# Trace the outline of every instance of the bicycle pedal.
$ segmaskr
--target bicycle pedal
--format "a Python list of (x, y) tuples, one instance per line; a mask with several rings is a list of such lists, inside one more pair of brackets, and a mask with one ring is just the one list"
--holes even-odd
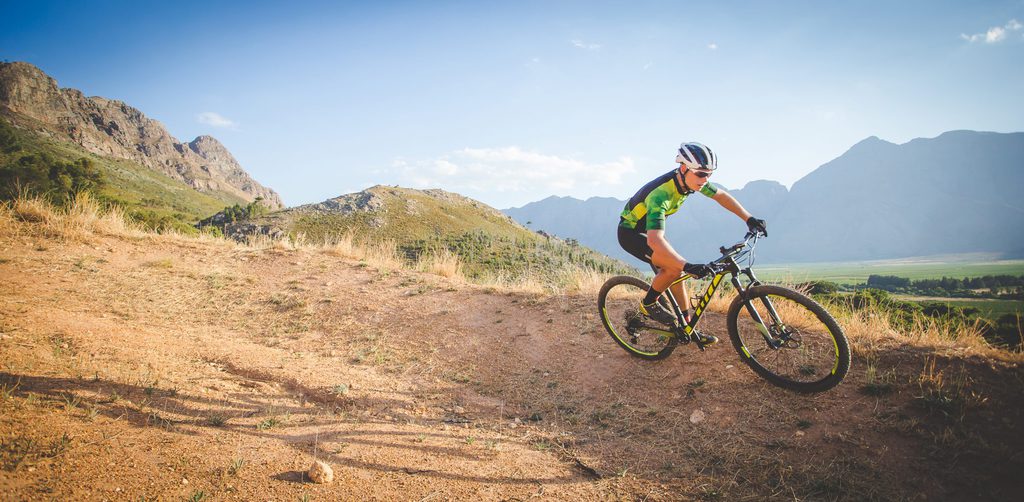
[(710, 335), (705, 335), (699, 331), (695, 330), (691, 333), (690, 337), (701, 350), (704, 351), (705, 347), (716, 344), (719, 341), (718, 338)]

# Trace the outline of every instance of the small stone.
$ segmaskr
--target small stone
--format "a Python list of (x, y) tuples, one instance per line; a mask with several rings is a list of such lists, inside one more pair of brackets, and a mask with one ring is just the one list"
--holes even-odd
[(184, 485), (188, 485), (189, 484), (189, 480), (188, 482), (187, 478), (183, 478), (182, 480), (182, 484)]
[(455, 406), (453, 409), (454, 413), (459, 414), (463, 414), (465, 413), (465, 409), (461, 406)]
[(726, 369), (732, 369), (734, 366), (730, 364), (728, 365), (726, 365)]
[(705, 420), (706, 416), (702, 410), (698, 409), (691, 414), (689, 419), (692, 424), (697, 424)]
[(332, 482), (334, 476), (332, 468), (324, 462), (316, 460), (311, 466), (308, 472), (309, 478), (315, 483), (320, 484), (324, 484)]
[(801, 437), (805, 435), (805, 432), (803, 431), (796, 431), (795, 435), (798, 437)]

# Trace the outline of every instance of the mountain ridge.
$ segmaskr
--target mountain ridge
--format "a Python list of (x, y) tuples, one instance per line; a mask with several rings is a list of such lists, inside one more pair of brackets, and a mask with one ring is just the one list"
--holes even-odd
[(249, 202), (259, 198), (271, 209), (283, 208), (284, 204), (277, 193), (255, 181), (220, 142), (211, 136), (202, 135), (189, 142), (181, 142), (172, 136), (161, 123), (122, 101), (103, 97), (87, 97), (81, 90), (59, 87), (57, 81), (33, 65), (23, 62), (0, 63), (0, 115), (17, 127), (41, 134), (52, 139), (74, 143), (95, 154), (133, 161), (176, 180), (182, 181), (199, 192), (226, 192)]
[[(1024, 161), (1024, 133), (1004, 133), (958, 130), (945, 132), (934, 138), (917, 138), (898, 145), (871, 135), (794, 183), (790, 189), (770, 180), (756, 180), (730, 192), (753, 214), (768, 221), (770, 237), (759, 244), (759, 257), (777, 263), (884, 259), (971, 252), (998, 252), (1008, 257), (1024, 256), (1024, 236), (1008, 230), (1019, 227), (1024, 211), (1015, 190), (1024, 183), (1024, 172), (1018, 168)], [(548, 199), (504, 211), (521, 223), (531, 222), (531, 227), (576, 240), (628, 263), (638, 263), (618, 247), (614, 228), (626, 199), (596, 203)], [(668, 234), (686, 258), (703, 261), (717, 258), (717, 246), (734, 241), (746, 229), (742, 222), (705, 197), (691, 197), (676, 216), (667, 220)]]

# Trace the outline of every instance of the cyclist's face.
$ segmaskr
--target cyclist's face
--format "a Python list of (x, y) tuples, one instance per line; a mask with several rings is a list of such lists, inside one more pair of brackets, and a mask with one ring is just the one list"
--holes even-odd
[(702, 187), (709, 181), (710, 171), (695, 171), (688, 168), (685, 173), (687, 184), (692, 187)]

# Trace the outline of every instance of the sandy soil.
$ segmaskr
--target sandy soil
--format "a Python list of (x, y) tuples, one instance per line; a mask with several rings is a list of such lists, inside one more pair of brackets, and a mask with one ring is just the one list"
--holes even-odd
[[(4, 500), (894, 500), (1016, 499), (1024, 459), (1021, 420), (1024, 381), (1019, 366), (874, 340), (871, 353), (855, 343), (854, 367), (847, 381), (829, 393), (805, 396), (768, 386), (743, 365), (727, 342), (702, 353), (684, 346), (665, 361), (653, 363), (631, 358), (607, 337), (597, 317), (594, 295), (542, 296), (508, 293), (405, 270), (384, 270), (317, 250), (257, 249), (175, 238), (99, 236), (65, 240), (21, 223), (0, 233), (0, 490)], [(334, 483), (312, 484), (304, 473), (316, 458), (334, 467)], [(724, 317), (710, 313), (706, 330), (726, 337)], [(866, 361), (877, 375), (869, 386)]]

